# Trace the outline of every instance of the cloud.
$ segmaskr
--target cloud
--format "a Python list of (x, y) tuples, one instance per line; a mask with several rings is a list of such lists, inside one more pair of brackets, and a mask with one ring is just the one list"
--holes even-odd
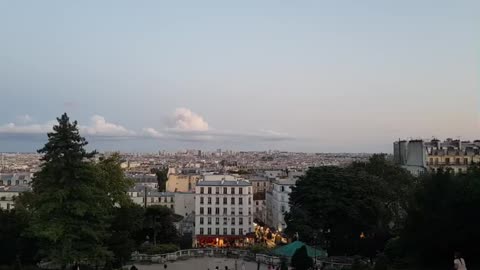
[(209, 125), (203, 118), (203, 117), (193, 112), (189, 109), (185, 108), (177, 108), (174, 113), (172, 121), (173, 125), (171, 127), (172, 129), (180, 131), (187, 131), (185, 132), (194, 131), (209, 131)]
[(116, 124), (105, 121), (107, 120), (103, 116), (97, 115), (92, 116), (90, 126), (80, 126), (80, 131), (86, 135), (95, 136), (111, 136), (113, 137), (118, 136), (122, 137), (123, 136), (135, 136), (136, 134), (135, 132), (126, 128), (121, 125)]
[(49, 121), (48, 123), (42, 124), (41, 124), (19, 125), (14, 123), (10, 123), (0, 126), (0, 133), (7, 134), (36, 134), (45, 133), (45, 134), (51, 131), (53, 126), (55, 123), (55, 121)]
[(20, 115), (16, 117), (17, 123), (22, 123), (24, 124), (32, 122), (34, 120), (27, 114), (23, 115)]
[(160, 132), (153, 128), (143, 128), (142, 133), (144, 136), (154, 138), (160, 138), (165, 136)]

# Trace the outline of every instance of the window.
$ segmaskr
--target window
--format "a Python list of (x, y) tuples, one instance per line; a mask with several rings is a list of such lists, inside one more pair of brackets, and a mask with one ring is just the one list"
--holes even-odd
[(281, 192), (284, 192), (285, 191), (285, 187), (283, 186), (281, 186)]
[(164, 197), (164, 202), (166, 203), (168, 198), (166, 197)]
[(285, 211), (285, 206), (283, 205), (281, 205), (281, 212), (284, 213)]
[(211, 187), (208, 187), (208, 194), (212, 194), (210, 193), (212, 192)]
[(445, 164), (450, 164), (450, 158), (445, 158)]
[(231, 228), (231, 235), (235, 235), (235, 228)]
[(433, 158), (431, 156), (430, 160), (430, 164), (433, 164)]
[(464, 158), (464, 164), (468, 164), (468, 158)]
[(248, 225), (251, 225), (252, 221), (251, 223), (251, 217), (249, 217), (248, 220)]
[(208, 197), (207, 199), (207, 203), (210, 204), (211, 204), (211, 197)]
[(220, 210), (219, 209), (221, 208), (216, 207), (215, 210), (215, 214), (218, 215), (220, 214)]
[(11, 185), (11, 180), (8, 180), (7, 183), (7, 185)]
[(239, 225), (243, 225), (243, 219), (241, 216), (239, 219)]
[(460, 163), (460, 158), (456, 158), (456, 164), (459, 165)]
[(208, 217), (207, 220), (207, 224), (210, 225), (211, 225), (212, 221), (211, 217)]
[(202, 186), (200, 189), (200, 194), (204, 194), (204, 188)]
[(174, 202), (174, 198), (172, 197), (170, 197), (170, 202)]
[(215, 235), (220, 235), (220, 230), (221, 229), (217, 228), (215, 230)]
[(190, 181), (188, 184), (188, 190), (190, 191), (192, 188), (192, 184)]
[(224, 217), (223, 220), (223, 225), (227, 225), (227, 217)]
[(150, 203), (154, 203), (155, 201), (153, 197), (152, 197), (150, 201), (152, 202)]
[(173, 211), (174, 208), (174, 205), (172, 204), (171, 203), (170, 207)]
[(233, 186), (231, 189), (231, 194), (235, 194), (235, 188)]
[(243, 198), (239, 197), (241, 198), (237, 198), (239, 199), (239, 205), (243, 205)]
[(211, 209), (209, 206), (207, 209), (207, 214), (210, 215), (211, 215)]
[(227, 198), (228, 197), (224, 197), (223, 200), (223, 204), (227, 205), (226, 204), (228, 203)]
[(204, 197), (200, 197), (200, 204), (204, 204)]
[(240, 187), (239, 190), (239, 194), (243, 194), (243, 188)]
[(200, 225), (203, 225), (204, 223), (204, 218), (202, 217), (200, 217)]
[(216, 217), (215, 222), (216, 225), (219, 225), (220, 224), (220, 220), (219, 222), (220, 218), (218, 217)]
[(215, 194), (219, 194), (220, 193), (219, 190), (221, 188), (217, 187), (214, 189), (216, 189), (215, 192)]
[(435, 165), (438, 165), (438, 158), (435, 158)]
[(259, 203), (257, 200), (255, 203), (258, 207)]
[(233, 216), (231, 219), (231, 225), (235, 225), (235, 219)]
[(211, 228), (207, 228), (208, 235), (211, 235)]
[(243, 215), (243, 208), (239, 208), (239, 215)]
[(256, 208), (256, 212), (259, 212), (259, 208), (257, 206)]
[(0, 180), (0, 185), (3, 185), (3, 180)]
[(231, 208), (231, 215), (235, 215), (235, 208)]
[(227, 215), (227, 208), (223, 208), (223, 214), (226, 215)]
[(243, 228), (239, 228), (239, 234), (242, 235), (243, 235)]
[(219, 197), (215, 198), (215, 204), (217, 204), (218, 206), (219, 202), (219, 198), (217, 198)]
[(18, 185), (20, 184), (18, 179), (17, 181), (16, 179), (15, 184)]
[(223, 194), (228, 194), (227, 189), (225, 186), (223, 189)]
[(204, 214), (204, 208), (202, 207), (200, 207), (200, 214)]
[(249, 206), (248, 211), (248, 215), (251, 215), (251, 208)]
[(203, 235), (204, 233), (204, 228), (200, 228), (200, 235)]
[(234, 205), (235, 205), (235, 199), (233, 196), (231, 199), (231, 204)]
[(227, 228), (223, 228), (223, 235), (227, 235)]
[(250, 196), (248, 199), (248, 204), (251, 205), (252, 203), (251, 204), (252, 201)]
[(265, 183), (264, 181), (263, 186), (266, 187), (266, 182)]
[(461, 174), (462, 172), (462, 168), (458, 168), (458, 173)]

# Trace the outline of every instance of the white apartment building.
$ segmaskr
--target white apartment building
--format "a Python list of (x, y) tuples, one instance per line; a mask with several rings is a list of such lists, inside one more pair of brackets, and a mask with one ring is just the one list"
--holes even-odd
[(289, 203), (289, 197), (293, 187), (296, 182), (296, 178), (288, 178), (286, 179), (277, 179), (273, 181), (271, 186), (271, 190), (267, 191), (266, 196), (266, 206), (267, 210), (266, 219), (266, 224), (280, 231), (284, 230), (286, 228), (286, 224), (284, 218), (284, 214), (290, 210)]
[(21, 194), (19, 193), (25, 192), (31, 190), (30, 187), (26, 186), (19, 185), (16, 185), (12, 186), (0, 186), (0, 209), (6, 210), (10, 210), (14, 208), (14, 200)]
[[(240, 246), (245, 243), (254, 240), (248, 234), (253, 232), (253, 195), (251, 183), (245, 180), (235, 179), (237, 180), (202, 180), (197, 183), (195, 190), (195, 245), (200, 247), (203, 246), (210, 246), (227, 247)], [(222, 179), (233, 179), (228, 176)], [(211, 178), (217, 179), (216, 176)]]

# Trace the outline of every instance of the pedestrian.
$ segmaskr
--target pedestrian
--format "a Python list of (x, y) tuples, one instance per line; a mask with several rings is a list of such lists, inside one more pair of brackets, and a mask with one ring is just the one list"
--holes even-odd
[(225, 266), (225, 270), (228, 270), (228, 266)]
[(465, 261), (461, 255), (461, 253), (459, 252), (455, 252), (454, 257), (454, 269), (457, 270), (467, 270)]
[(135, 265), (132, 265), (130, 269), (131, 270), (138, 270)]
[(241, 269), (244, 270), (245, 270), (245, 263), (243, 261), (242, 264)]
[(164, 269), (167, 269), (167, 264), (164, 264)]

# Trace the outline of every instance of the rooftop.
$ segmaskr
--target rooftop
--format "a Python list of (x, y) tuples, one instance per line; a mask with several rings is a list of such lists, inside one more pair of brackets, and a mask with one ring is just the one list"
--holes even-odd
[(234, 181), (228, 180), (219, 180), (221, 181), (216, 180), (214, 181), (199, 181), (197, 184), (197, 186), (251, 186), (251, 183), (245, 180), (232, 180)]

